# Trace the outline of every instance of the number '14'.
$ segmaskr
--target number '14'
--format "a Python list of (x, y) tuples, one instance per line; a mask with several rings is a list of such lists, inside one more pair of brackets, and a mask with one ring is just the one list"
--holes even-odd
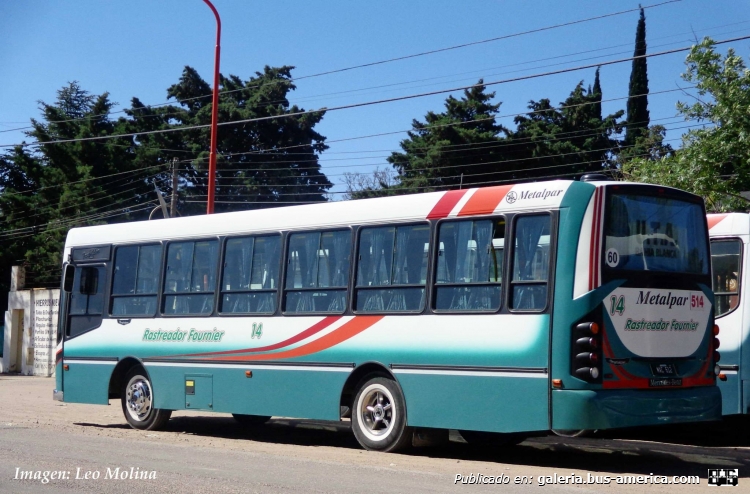
[(617, 312), (621, 317), (625, 309), (624, 302), (624, 296), (620, 295), (619, 297), (612, 295), (610, 299), (610, 313), (613, 317)]

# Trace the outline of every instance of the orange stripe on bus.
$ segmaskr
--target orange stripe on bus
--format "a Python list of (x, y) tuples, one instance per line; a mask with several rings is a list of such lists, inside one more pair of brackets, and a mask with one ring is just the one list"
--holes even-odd
[(385, 317), (380, 315), (378, 316), (358, 316), (337, 329), (329, 333), (318, 339), (294, 349), (274, 353), (258, 355), (216, 357), (208, 360), (231, 360), (235, 361), (239, 360), (244, 361), (271, 360), (286, 359), (309, 355), (332, 347), (353, 337), (372, 326)]
[(708, 229), (710, 230), (711, 229), (727, 217), (727, 214), (713, 214), (707, 216)]
[(439, 219), (447, 217), (449, 214), (458, 203), (468, 190), (464, 189), (462, 190), (454, 190), (446, 192), (441, 198), (428, 215), (426, 219)]
[(493, 212), (511, 189), (513, 185), (499, 186), (483, 188), (478, 189), (469, 199), (459, 212), (457, 216), (463, 216), (483, 214), (489, 214)]

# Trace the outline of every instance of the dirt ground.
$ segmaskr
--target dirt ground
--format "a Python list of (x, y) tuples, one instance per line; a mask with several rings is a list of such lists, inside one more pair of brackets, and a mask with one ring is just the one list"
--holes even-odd
[(518, 446), (491, 450), (472, 447), (462, 442), (456, 433), (452, 433), (450, 442), (434, 447), (415, 448), (404, 454), (386, 454), (363, 451), (355, 441), (347, 424), (275, 418), (268, 425), (249, 429), (235, 422), (230, 415), (198, 411), (176, 411), (165, 431), (136, 431), (126, 424), (119, 401), (112, 400), (109, 406), (69, 404), (52, 401), (54, 379), (3, 375), (0, 379), (0, 427), (46, 429), (77, 435), (143, 440), (170, 444), (230, 450), (324, 462), (335, 462), (348, 465), (433, 473), (448, 476), (471, 473), (488, 475), (531, 476), (536, 486), (540, 476), (586, 475), (701, 475), (701, 486), (619, 485), (557, 486), (564, 490), (633, 492), (698, 491), (707, 488), (707, 468), (714, 466), (739, 468), (742, 482), (739, 491), (750, 490), (750, 437), (739, 431), (737, 424), (727, 424), (601, 433), (591, 438), (564, 439), (552, 436), (529, 439)]

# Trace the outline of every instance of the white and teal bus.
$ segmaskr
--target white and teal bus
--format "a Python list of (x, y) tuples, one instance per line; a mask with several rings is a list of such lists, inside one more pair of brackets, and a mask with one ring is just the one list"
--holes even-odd
[(711, 245), (712, 271), (712, 282), (715, 295), (715, 319), (721, 330), (719, 338), (721, 345), (720, 373), (718, 383), (722, 396), (722, 409), (724, 415), (750, 414), (750, 354), (747, 342), (750, 337), (750, 298), (742, 294), (742, 288), (747, 285), (748, 270), (743, 267), (750, 253), (750, 215), (746, 213), (708, 214), (708, 222)]
[(174, 410), (203, 410), (230, 413), (245, 424), (259, 424), (274, 416), (350, 421), (354, 434), (364, 448), (389, 452), (409, 444), (416, 429), (458, 429), (469, 442), (487, 439), (517, 440), (520, 435), (549, 430), (598, 429), (719, 419), (722, 401), (716, 383), (709, 245), (703, 200), (677, 189), (606, 181), (552, 181), (342, 202), (335, 202), (185, 218), (71, 229), (66, 240), (55, 398), (66, 402), (104, 404), (119, 398), (127, 422), (138, 430), (163, 427)]

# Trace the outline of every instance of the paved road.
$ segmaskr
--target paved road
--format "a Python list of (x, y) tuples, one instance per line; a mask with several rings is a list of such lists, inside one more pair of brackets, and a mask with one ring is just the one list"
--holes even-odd
[[(713, 465), (740, 469), (740, 486), (730, 492), (750, 492), (750, 438), (736, 423), (661, 429), (644, 429), (598, 435), (592, 438), (566, 439), (543, 437), (530, 439), (518, 446), (499, 450), (472, 448), (453, 434), (451, 442), (435, 447), (415, 449), (405, 454), (381, 454), (361, 450), (345, 424), (275, 418), (268, 425), (255, 429), (242, 428), (227, 415), (197, 412), (177, 412), (164, 432), (135, 431), (126, 425), (117, 401), (108, 407), (54, 403), (51, 398), (52, 379), (0, 376), (0, 492), (181, 492), (193, 490), (219, 493), (230, 492), (457, 492), (468, 489), (473, 492), (525, 492), (543, 489), (550, 492), (716, 492), (706, 484), (707, 469)], [(699, 486), (616, 485), (617, 475), (648, 475), (662, 476), (702, 476)], [(578, 476), (587, 481), (589, 474), (601, 478), (608, 475), (613, 479), (609, 485), (539, 485), (540, 477)], [(454, 484), (456, 475), (508, 476), (509, 483), (503, 486)], [(19, 479), (26, 472), (54, 472), (65, 477), (43, 484), (41, 480)], [(530, 485), (514, 485), (515, 477), (528, 476)]]

